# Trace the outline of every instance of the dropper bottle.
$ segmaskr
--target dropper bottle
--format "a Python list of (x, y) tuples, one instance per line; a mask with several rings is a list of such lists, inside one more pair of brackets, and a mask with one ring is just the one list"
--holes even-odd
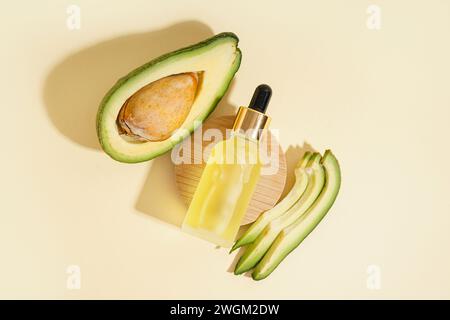
[(265, 113), (272, 94), (271, 88), (263, 83), (256, 88), (251, 101), (249, 107), (240, 107), (236, 116), (231, 134), (229, 138), (218, 143), (214, 146), (209, 157), (190, 205), (182, 226), (183, 231), (204, 239), (223, 247), (230, 247), (233, 243), (247, 209), (260, 175), (261, 167), (259, 152), (259, 142), (268, 126), (270, 119)]

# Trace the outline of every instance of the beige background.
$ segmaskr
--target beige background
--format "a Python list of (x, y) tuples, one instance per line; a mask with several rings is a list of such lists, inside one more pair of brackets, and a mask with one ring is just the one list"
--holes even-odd
[[(144, 1), (72, 1), (81, 7), (81, 30), (69, 31), (66, 26), (68, 1), (11, 1), (2, 5), (1, 52), (2, 131), (0, 225), (0, 298), (418, 298), (450, 298), (450, 152), (448, 147), (450, 110), (450, 3), (446, 1), (260, 1)], [(281, 144), (288, 152), (292, 163), (301, 153), (304, 143), (320, 151), (330, 146), (340, 160), (343, 173), (343, 186), (335, 206), (318, 228), (266, 281), (254, 282), (248, 277), (236, 277), (227, 271), (235, 258), (210, 244), (184, 234), (175, 226), (183, 216), (185, 208), (176, 194), (170, 157), (164, 156), (149, 163), (126, 165), (115, 162), (99, 151), (94, 129), (94, 118), (99, 100), (117, 78), (159, 54), (197, 41), (222, 31), (232, 31), (240, 36), (243, 62), (231, 89), (218, 108), (218, 112), (230, 111), (230, 106), (248, 103), (254, 86), (265, 81), (273, 87), (274, 94), (270, 109), (272, 127), (281, 129)], [(374, 3), (382, 9), (381, 31), (366, 28), (367, 6)], [(82, 285), (80, 290), (68, 290), (66, 268), (73, 264), (81, 266)], [(378, 265), (381, 271), (381, 290), (369, 290), (366, 285), (368, 265)]]

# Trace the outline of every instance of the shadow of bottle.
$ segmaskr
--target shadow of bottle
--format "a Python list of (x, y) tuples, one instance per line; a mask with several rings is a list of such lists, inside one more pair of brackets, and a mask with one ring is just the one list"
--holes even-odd
[(43, 98), (49, 118), (58, 131), (72, 141), (87, 148), (100, 149), (96, 134), (95, 121), (98, 106), (105, 93), (111, 88), (115, 81), (137, 67), (160, 55), (200, 41), (213, 35), (210, 27), (198, 21), (186, 21), (155, 31), (127, 35), (104, 41), (71, 54), (53, 67), (46, 79), (43, 90)]

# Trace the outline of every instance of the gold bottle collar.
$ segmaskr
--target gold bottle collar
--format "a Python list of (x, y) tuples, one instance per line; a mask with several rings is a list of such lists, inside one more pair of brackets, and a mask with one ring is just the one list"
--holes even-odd
[(270, 118), (265, 114), (249, 108), (241, 106), (238, 111), (235, 120), (233, 127), (233, 131), (240, 132), (249, 138), (256, 140), (259, 140), (268, 126), (270, 122)]

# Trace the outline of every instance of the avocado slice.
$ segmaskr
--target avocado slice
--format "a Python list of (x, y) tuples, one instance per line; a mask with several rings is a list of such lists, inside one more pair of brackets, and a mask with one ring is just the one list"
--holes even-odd
[[(115, 160), (128, 163), (135, 163), (150, 160), (170, 150), (187, 136), (191, 134), (214, 109), (227, 90), (235, 74), (239, 68), (241, 60), (241, 52), (238, 47), (238, 37), (232, 33), (222, 33), (197, 44), (166, 54), (155, 59), (132, 71), (121, 79), (110, 89), (101, 102), (97, 115), (97, 134), (103, 150)], [(158, 141), (151, 141), (143, 139), (130, 139), (118, 125), (119, 114), (123, 114), (123, 107), (127, 105), (133, 95), (147, 88), (151, 83), (156, 83), (155, 87), (164, 87), (165, 84), (157, 81), (178, 75), (194, 75), (196, 91), (185, 118), (180, 120), (180, 127), (167, 137), (166, 133), (159, 135), (165, 139)], [(158, 118), (153, 116), (154, 123), (158, 123)], [(177, 116), (176, 111), (171, 113), (175, 119)]]
[(270, 221), (280, 216), (295, 204), (300, 198), (306, 189), (308, 182), (308, 177), (304, 169), (308, 163), (313, 153), (307, 151), (297, 165), (296, 169), (294, 170), (295, 178), (295, 183), (287, 195), (277, 205), (261, 214), (254, 223), (253, 222), (249, 228), (235, 243), (230, 252), (231, 252), (242, 246), (247, 245), (253, 242), (264, 229)]
[(320, 163), (321, 157), (320, 153), (314, 153), (304, 171), (307, 173), (309, 182), (306, 190), (301, 197), (290, 209), (280, 216), (269, 223), (257, 238), (246, 250), (243, 256), (240, 257), (235, 269), (235, 274), (240, 274), (250, 270), (258, 263), (270, 247), (282, 229), (289, 226), (305, 213), (315, 201), (323, 188), (325, 180), (325, 175), (323, 167)]
[(333, 204), (339, 191), (341, 182), (341, 173), (338, 161), (329, 149), (324, 154), (322, 161), (325, 171), (325, 185), (317, 200), (313, 204), (304, 215), (303, 215), (292, 224), (280, 232), (268, 251), (253, 271), (252, 275), (253, 279), (258, 280), (264, 279), (273, 272), (273, 271), (289, 253), (293, 251), (315, 228), (327, 213)]

